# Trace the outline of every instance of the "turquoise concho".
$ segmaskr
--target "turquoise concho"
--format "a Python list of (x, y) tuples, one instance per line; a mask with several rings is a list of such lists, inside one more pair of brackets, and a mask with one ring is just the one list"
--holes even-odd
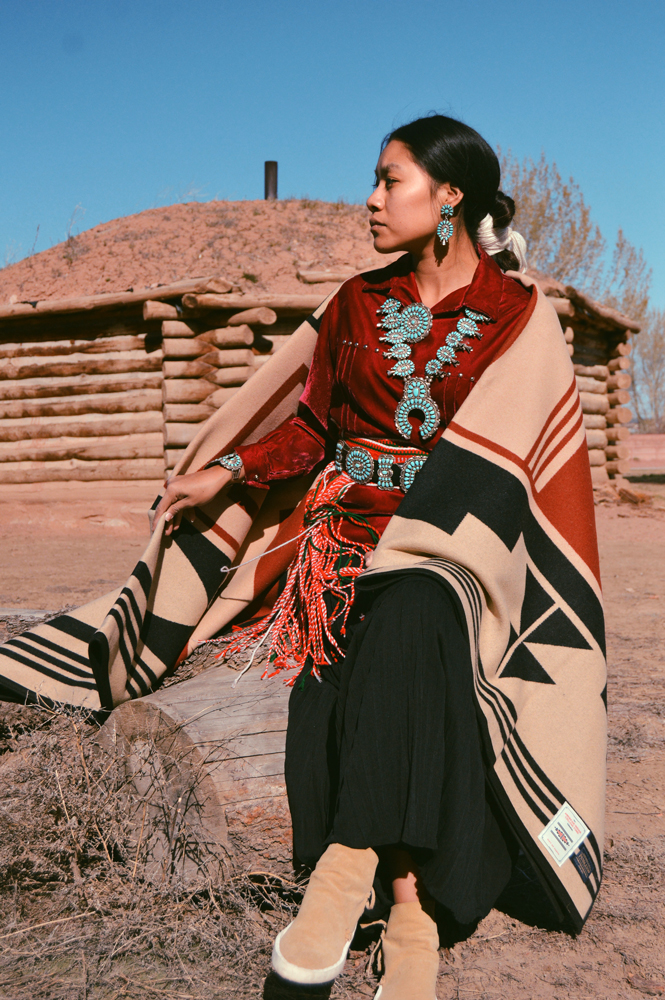
[(402, 465), (400, 473), (400, 488), (405, 493), (409, 490), (417, 474), (425, 463), (426, 457), (417, 456), (408, 460)]
[(400, 323), (400, 327), (405, 341), (411, 343), (415, 343), (424, 339), (430, 332), (432, 325), (432, 315), (430, 310), (422, 303), (414, 303), (405, 307), (401, 310)]
[[(376, 312), (384, 317), (379, 327), (387, 331), (387, 335), (380, 339), (392, 343), (416, 343), (424, 339), (430, 332), (432, 325), (432, 313), (423, 303), (414, 303), (403, 307), (398, 300), (389, 298)], [(396, 355), (389, 354), (388, 356), (395, 357)]]
[(387, 455), (380, 455), (377, 460), (377, 483), (379, 489), (388, 491), (394, 489), (393, 478), (393, 471), (394, 457), (391, 453)]
[(365, 484), (369, 482), (372, 476), (374, 465), (374, 461), (370, 453), (365, 449), (358, 447), (353, 447), (348, 452), (346, 456), (345, 463), (346, 471), (351, 479), (361, 484)]

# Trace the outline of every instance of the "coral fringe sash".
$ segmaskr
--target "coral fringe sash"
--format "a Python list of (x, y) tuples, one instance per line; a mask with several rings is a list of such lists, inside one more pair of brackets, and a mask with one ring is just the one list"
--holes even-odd
[[(285, 586), (268, 616), (253, 624), (235, 629), (231, 635), (212, 641), (226, 644), (218, 656), (223, 658), (255, 648), (269, 637), (269, 664), (262, 676), (271, 677), (282, 671), (289, 671), (287, 683), (292, 685), (308, 659), (312, 662), (312, 673), (320, 679), (320, 671), (331, 659), (344, 656), (336, 635), (344, 635), (354, 595), (354, 582), (364, 567), (365, 557), (378, 543), (379, 536), (363, 516), (345, 509), (342, 504), (345, 493), (356, 483), (344, 472), (338, 472), (331, 462), (307, 494), (303, 522), (304, 535), (299, 544), (296, 556), (289, 569)], [(342, 519), (365, 527), (369, 542), (362, 543), (344, 538), (341, 529)]]

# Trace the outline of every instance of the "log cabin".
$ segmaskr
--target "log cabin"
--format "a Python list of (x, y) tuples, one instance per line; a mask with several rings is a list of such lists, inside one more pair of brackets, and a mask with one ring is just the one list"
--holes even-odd
[[(212, 276), (134, 291), (61, 300), (14, 303), (0, 306), (0, 483), (82, 480), (160, 480), (171, 470), (203, 421), (277, 351), (323, 297), (314, 291), (298, 295), (237, 293), (225, 278)], [(598, 485), (628, 472), (630, 452), (630, 335), (639, 332), (640, 324), (571, 287), (532, 270), (532, 275), (555, 307), (571, 355), (582, 403), (593, 482)], [(307, 275), (309, 285), (323, 277)]]

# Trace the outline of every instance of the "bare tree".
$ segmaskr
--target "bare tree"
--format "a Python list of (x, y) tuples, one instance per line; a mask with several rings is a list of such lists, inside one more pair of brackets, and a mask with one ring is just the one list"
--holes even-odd
[(608, 262), (606, 239), (591, 218), (591, 211), (577, 183), (571, 178), (564, 182), (555, 163), (548, 163), (543, 152), (537, 162), (527, 158), (520, 162), (512, 153), (499, 150), (503, 190), (514, 198), (516, 205), (515, 226), (524, 236), (527, 242), (529, 264), (538, 270), (585, 291), (598, 300), (621, 310), (632, 318), (639, 320), (644, 317), (648, 308), (651, 274), (641, 249), (636, 249), (627, 239), (622, 231), (618, 232), (611, 262)]
[(647, 316), (652, 272), (647, 265), (642, 250), (634, 247), (626, 238), (622, 230), (618, 230), (610, 269), (605, 274), (605, 280), (596, 296), (607, 304), (615, 307), (631, 318), (641, 321)]
[(633, 351), (633, 398), (640, 431), (655, 433), (665, 433), (665, 309), (651, 309), (647, 313), (640, 333), (632, 337)]

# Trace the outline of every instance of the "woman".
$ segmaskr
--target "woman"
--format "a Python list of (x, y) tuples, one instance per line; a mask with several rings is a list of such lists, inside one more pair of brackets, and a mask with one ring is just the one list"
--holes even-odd
[[(234, 479), (257, 486), (324, 468), (307, 498), (303, 539), (267, 625), (274, 670), (290, 669), (294, 675), (287, 738), (286, 777), (297, 858), (315, 867), (298, 916), (275, 941), (272, 966), (285, 980), (305, 984), (328, 982), (340, 973), (379, 866), (389, 874), (394, 899), (384, 943), (385, 972), (377, 995), (383, 1000), (433, 1000), (439, 960), (435, 905), (466, 925), (485, 916), (509, 879), (515, 847), (500, 808), (486, 786), (486, 764), (475, 696), (469, 628), (451, 589), (425, 573), (385, 580), (372, 598), (353, 604), (355, 581), (444, 431), (492, 362), (506, 351), (524, 325), (534, 294), (504, 271), (525, 269), (523, 240), (509, 228), (515, 205), (499, 191), (500, 167), (491, 147), (470, 127), (444, 116), (429, 116), (395, 130), (384, 141), (368, 206), (374, 246), (381, 253), (405, 252), (391, 266), (349, 279), (331, 299), (322, 318), (316, 349), (298, 414), (258, 443), (240, 447), (196, 473), (172, 480), (157, 510), (175, 530), (185, 509), (206, 503)], [(232, 649), (247, 648), (266, 637), (266, 621), (235, 634)]]

